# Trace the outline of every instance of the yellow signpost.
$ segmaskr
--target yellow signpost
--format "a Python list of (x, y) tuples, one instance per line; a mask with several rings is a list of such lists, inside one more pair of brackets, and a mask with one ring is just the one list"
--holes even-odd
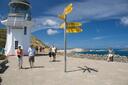
[(65, 23), (61, 23), (63, 24), (60, 24), (60, 28), (64, 28), (65, 27)]
[(58, 17), (63, 20), (65, 20), (66, 17), (65, 14), (60, 14)]
[[(67, 28), (72, 27), (77, 27), (82, 26), (82, 23), (78, 22), (68, 22), (67, 24), (66, 22)], [(63, 22), (60, 26), (60, 28), (64, 28), (64, 24), (65, 25)]]
[(72, 3), (68, 5), (64, 10), (64, 14), (66, 15), (72, 12), (73, 8)]
[(68, 33), (78, 33), (84, 31), (80, 28), (67, 28), (66, 31)]
[(67, 27), (75, 27), (83, 25), (79, 22), (68, 22), (67, 25)]
[(67, 50), (66, 52), (67, 46), (67, 40), (66, 33), (78, 33), (83, 31), (80, 27), (82, 24), (79, 22), (68, 22), (66, 21), (67, 15), (68, 14), (72, 12), (73, 8), (72, 2), (71, 4), (70, 4), (66, 7), (65, 8), (63, 14), (59, 15), (58, 17), (63, 20), (64, 20), (64, 24), (63, 22), (60, 26), (60, 28), (63, 28), (64, 30), (64, 54), (65, 58), (64, 56), (65, 63), (65, 67), (64, 70), (66, 73), (67, 69), (67, 62), (66, 64), (67, 60), (66, 56), (67, 54)]

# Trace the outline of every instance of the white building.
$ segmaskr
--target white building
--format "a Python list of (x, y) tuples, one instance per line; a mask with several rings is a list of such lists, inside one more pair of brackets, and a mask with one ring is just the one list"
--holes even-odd
[(28, 54), (28, 50), (27, 52), (29, 45), (30, 47), (31, 39), (31, 26), (32, 28), (31, 16), (30, 9), (31, 7), (29, 2), (25, 0), (11, 0), (9, 3), (10, 13), (9, 11), (8, 15), (7, 19), (6, 19), (0, 22), (3, 24), (7, 27), (7, 37), (5, 49), (5, 54), (8, 55), (15, 55), (15, 50), (19, 47), (17, 46), (22, 46), (24, 55), (27, 55)]

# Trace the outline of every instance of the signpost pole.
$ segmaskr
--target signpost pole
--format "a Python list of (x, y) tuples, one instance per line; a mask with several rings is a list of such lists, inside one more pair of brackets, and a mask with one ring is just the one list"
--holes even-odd
[(65, 67), (64, 71), (67, 72), (67, 43), (66, 30), (67, 26), (66, 28), (67, 21), (66, 23), (66, 16), (65, 14), (64, 25), (64, 58), (65, 62), (64, 66), (65, 64), (64, 68)]
[[(63, 20), (64, 20), (64, 24), (62, 24), (61, 23), (60, 28), (64, 28), (64, 72), (67, 72), (67, 32), (72, 33), (77, 33), (82, 31), (83, 30), (78, 27), (82, 25), (82, 24), (78, 22), (73, 22), (67, 23), (67, 20), (66, 19), (68, 14), (72, 12), (73, 8), (72, 3), (68, 5), (64, 10), (63, 14), (59, 15), (58, 17)], [(70, 29), (70, 27), (71, 27), (71, 28)]]

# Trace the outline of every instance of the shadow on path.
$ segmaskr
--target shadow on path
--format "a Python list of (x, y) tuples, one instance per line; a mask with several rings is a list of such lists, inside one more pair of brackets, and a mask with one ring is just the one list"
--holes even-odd
[(7, 70), (9, 66), (5, 66), (1, 69), (0, 70), (0, 74), (5, 72)]
[(30, 67), (24, 67), (21, 69), (30, 69)]
[(49, 55), (47, 54), (36, 54), (36, 57), (47, 56)]
[(61, 60), (55, 60), (53, 61), (49, 61), (52, 62), (61, 62)]
[[(34, 68), (44, 68), (44, 66), (33, 66), (35, 67), (31, 67)], [(21, 69), (32, 69), (29, 67), (24, 67)]]
[(93, 71), (94, 72), (98, 72), (98, 70), (90, 67), (85, 66), (83, 67), (78, 67), (79, 69), (68, 71), (66, 72), (74, 72), (79, 71), (83, 71), (83, 73), (87, 71), (90, 73)]
[(68, 72), (72, 72), (81, 71), (81, 69), (78, 69), (74, 70), (66, 71), (68, 74)]
[(35, 66), (32, 68), (44, 68), (44, 66)]

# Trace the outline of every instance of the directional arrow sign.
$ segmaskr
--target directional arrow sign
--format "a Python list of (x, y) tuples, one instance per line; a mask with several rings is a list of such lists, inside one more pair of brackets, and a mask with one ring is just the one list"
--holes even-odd
[[(65, 25), (67, 25), (67, 28), (74, 27), (78, 27), (82, 25), (82, 23), (78, 22), (69, 22)], [(60, 26), (60, 28), (64, 28), (64, 24), (63, 22)]]
[(67, 28), (66, 31), (68, 33), (78, 33), (84, 31), (80, 28)]
[(72, 27), (81, 26), (83, 24), (79, 22), (68, 22), (67, 25), (67, 27)]
[(64, 10), (64, 14), (66, 15), (70, 13), (71, 13), (73, 8), (72, 3), (68, 5)]
[(66, 17), (65, 14), (60, 14), (62, 15), (58, 15), (59, 18), (63, 20), (65, 20)]
[(64, 28), (65, 23), (61, 23), (63, 24), (60, 24), (60, 28)]

